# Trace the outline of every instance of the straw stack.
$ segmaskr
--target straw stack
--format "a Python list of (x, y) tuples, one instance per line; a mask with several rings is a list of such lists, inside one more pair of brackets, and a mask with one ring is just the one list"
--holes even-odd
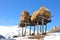
[(25, 24), (24, 23), (20, 23), (19, 27), (20, 26), (21, 27), (25, 27)]
[(49, 19), (51, 16), (51, 14), (49, 10), (43, 6), (44, 7), (42, 7), (37, 11), (34, 12), (31, 18), (31, 20), (39, 20), (40, 19), (39, 16), (42, 16), (46, 18), (47, 19)]
[(31, 17), (32, 22), (34, 20), (36, 20), (34, 21), (39, 20), (39, 14), (40, 12), (39, 11), (35, 11)]
[(30, 17), (29, 12), (25, 11), (22, 13), (21, 19), (21, 23), (22, 21), (25, 22), (29, 22)]
[(39, 14), (45, 17), (47, 18), (45, 19), (49, 19), (51, 16), (51, 14), (49, 10), (43, 6), (44, 7), (42, 7), (38, 10), (42, 13)]

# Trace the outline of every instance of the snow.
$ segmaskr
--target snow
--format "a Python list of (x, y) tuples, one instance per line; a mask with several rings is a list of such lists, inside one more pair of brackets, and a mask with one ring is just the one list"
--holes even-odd
[[(0, 26), (0, 35), (2, 35), (6, 37), (11, 36), (18, 35), (19, 33), (21, 37), (22, 35), (22, 28), (18, 28), (18, 26)], [(29, 29), (26, 29), (26, 35), (29, 35)], [(24, 35), (24, 32), (25, 28), (24, 28), (23, 33)], [(32, 33), (33, 33), (32, 29), (31, 32)]]
[(54, 33), (51, 33), (44, 37), (43, 39), (46, 40), (60, 40), (60, 33), (58, 32)]
[[(20, 36), (22, 35), (22, 28), (18, 28), (18, 26), (0, 26), (0, 35), (2, 35), (7, 38), (8, 38), (8, 36), (12, 37), (12, 36), (20, 34)], [(60, 40), (60, 32), (54, 32), (56, 33), (52, 33), (46, 34), (48, 35), (43, 38), (45, 40)], [(20, 37), (15, 38), (5, 39), (6, 40), (40, 40), (38, 39), (30, 39), (26, 38), (29, 36), (24, 36), (26, 37)], [(25, 35), (29, 35), (29, 29), (26, 29), (26, 33), (28, 34)], [(25, 28), (24, 28), (23, 33), (24, 35), (24, 32)], [(32, 31), (31, 29), (32, 33), (34, 32)], [(36, 32), (35, 30), (36, 34), (38, 33)]]

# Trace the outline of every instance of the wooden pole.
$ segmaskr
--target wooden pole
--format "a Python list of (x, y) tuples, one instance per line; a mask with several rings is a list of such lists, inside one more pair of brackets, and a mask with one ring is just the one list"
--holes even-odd
[(26, 34), (26, 23), (25, 25), (25, 36)]
[(35, 25), (34, 27), (34, 36), (35, 34)]
[(42, 17), (42, 33), (44, 33), (44, 19)]
[(30, 36), (31, 34), (31, 25), (30, 27)]
[(22, 28), (22, 37), (23, 35), (23, 26)]
[(37, 23), (37, 35), (38, 33), (38, 21)]

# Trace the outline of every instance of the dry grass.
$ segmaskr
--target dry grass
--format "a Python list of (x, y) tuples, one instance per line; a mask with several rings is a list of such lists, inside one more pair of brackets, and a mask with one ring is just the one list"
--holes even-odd
[(30, 18), (30, 16), (29, 12), (25, 11), (22, 13), (21, 20), (22, 21), (27, 21), (28, 22)]
[(36, 35), (30, 35), (32, 36), (27, 38), (31, 39), (37, 39), (44, 38), (45, 35), (42, 35), (38, 34)]

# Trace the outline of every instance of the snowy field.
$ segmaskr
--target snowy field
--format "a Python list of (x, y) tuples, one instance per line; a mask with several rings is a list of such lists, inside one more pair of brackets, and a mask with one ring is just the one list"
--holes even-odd
[[(15, 35), (17, 35), (20, 34), (20, 36), (22, 36), (22, 29), (21, 28), (18, 28), (18, 26), (10, 26), (8, 27), (8, 26), (0, 26), (0, 35), (4, 36), (5, 38), (4, 39), (3, 38), (2, 39), (0, 38), (0, 40), (40, 40), (40, 39), (28, 39), (27, 36), (26, 37), (9, 38), (9, 35), (11, 37)], [(49, 34), (43, 38), (45, 40), (60, 40), (60, 33), (59, 32), (56, 32), (56, 33), (51, 33)], [(26, 31), (27, 34), (26, 35), (29, 35), (29, 29), (26, 29), (27, 31)], [(32, 33), (34, 32), (31, 29)], [(23, 33), (25, 32), (23, 31)], [(25, 29), (25, 28), (24, 29)]]
[(56, 32), (58, 33), (51, 33), (47, 35), (49, 36), (44, 36), (46, 37), (42, 39), (47, 40), (60, 40), (60, 33)]

